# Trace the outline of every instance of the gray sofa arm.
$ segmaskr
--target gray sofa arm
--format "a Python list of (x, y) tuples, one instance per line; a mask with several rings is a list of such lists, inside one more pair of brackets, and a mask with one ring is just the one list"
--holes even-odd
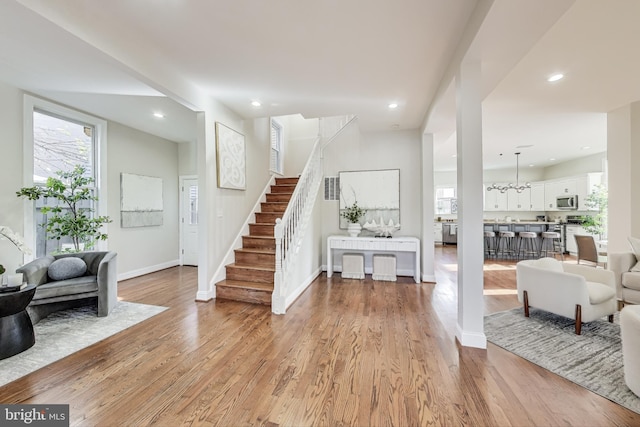
[(98, 268), (97, 276), (98, 292), (98, 316), (102, 317), (107, 316), (117, 303), (117, 252), (107, 252), (100, 262)]
[(40, 285), (48, 282), (48, 268), (55, 259), (53, 256), (46, 256), (34, 260), (17, 269), (16, 268), (16, 273), (23, 273), (24, 278), (28, 284)]
[(622, 300), (622, 274), (629, 271), (638, 261), (634, 253), (630, 252), (616, 252), (608, 254), (608, 269), (614, 272), (616, 287), (616, 295), (618, 300)]

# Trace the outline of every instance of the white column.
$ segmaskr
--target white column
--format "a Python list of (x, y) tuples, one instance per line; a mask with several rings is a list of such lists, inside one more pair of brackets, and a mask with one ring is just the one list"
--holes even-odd
[(608, 252), (622, 252), (629, 251), (630, 247), (627, 239), (629, 236), (640, 237), (640, 198), (635, 196), (640, 180), (640, 170), (637, 166), (640, 162), (640, 102), (636, 102), (608, 113), (607, 120), (608, 193)]
[(463, 62), (456, 77), (457, 129), (457, 186), (458, 208), (457, 252), (458, 264), (458, 319), (456, 337), (463, 346), (486, 348), (486, 339), (483, 326), (483, 313), (484, 309), (483, 296), (483, 195), (482, 124), (480, 82), (480, 64), (476, 62)]
[(424, 282), (435, 282), (434, 263), (434, 180), (433, 153), (433, 134), (423, 134), (422, 139), (422, 220), (422, 275), (421, 280)]

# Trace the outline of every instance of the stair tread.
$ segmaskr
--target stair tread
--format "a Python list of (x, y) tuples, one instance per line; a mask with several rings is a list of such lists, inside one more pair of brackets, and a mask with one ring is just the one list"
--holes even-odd
[(257, 239), (274, 240), (275, 240), (275, 237), (271, 236), (252, 235), (251, 235), (246, 235), (243, 237), (247, 237)]
[(233, 263), (229, 264), (227, 264), (226, 267), (236, 268), (249, 269), (249, 270), (264, 271), (275, 272), (275, 268), (260, 266), (248, 265)]
[(236, 288), (241, 288), (257, 290), (264, 291), (273, 291), (273, 284), (269, 284), (257, 282), (250, 282), (246, 281), (225, 279), (217, 283), (216, 282), (216, 286), (224, 286)]
[(275, 249), (263, 248), (251, 248), (253, 247), (246, 248), (242, 248), (234, 250), (237, 252), (247, 252), (252, 253), (267, 254), (272, 255), (270, 254), (275, 254)]

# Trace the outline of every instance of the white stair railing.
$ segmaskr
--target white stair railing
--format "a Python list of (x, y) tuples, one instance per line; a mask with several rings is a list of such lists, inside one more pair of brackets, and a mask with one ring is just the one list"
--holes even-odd
[(320, 119), (320, 135), (316, 141), (287, 207), (281, 218), (276, 220), (274, 232), (276, 247), (274, 282), (274, 290), (272, 296), (272, 312), (279, 314), (284, 314), (286, 310), (286, 302), (289, 286), (289, 274), (300, 253), (296, 250), (302, 241), (313, 209), (318, 190), (320, 186), (323, 174), (322, 159), (322, 150), (350, 123), (354, 120), (356, 116), (340, 116)]

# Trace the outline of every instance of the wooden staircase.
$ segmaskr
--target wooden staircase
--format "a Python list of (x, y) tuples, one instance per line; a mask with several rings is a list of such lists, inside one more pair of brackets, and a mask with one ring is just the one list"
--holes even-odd
[(235, 249), (235, 262), (226, 266), (226, 279), (216, 283), (216, 298), (221, 299), (241, 301), (257, 304), (271, 305), (274, 284), (275, 262), (275, 247), (274, 228), (276, 219), (281, 218), (288, 204), (299, 178), (276, 178), (276, 184), (271, 186), (270, 193), (266, 194), (266, 202), (261, 202), (261, 212), (255, 212), (255, 223), (249, 224), (250, 234), (242, 237), (242, 249)]

